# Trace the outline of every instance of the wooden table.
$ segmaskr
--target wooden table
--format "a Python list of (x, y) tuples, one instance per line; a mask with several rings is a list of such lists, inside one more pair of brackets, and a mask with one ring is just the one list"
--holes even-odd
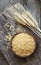
[[(36, 52), (34, 54), (29, 57), (26, 58), (19, 58), (19, 57), (17, 57), (17, 56), (13, 55), (12, 50), (11, 49), (8, 49), (8, 51), (5, 50), (5, 52), (4, 52), (4, 48), (0, 46), (0, 48), (3, 48), (3, 50), (0, 51), (0, 65), (4, 65), (5, 64), (5, 65), (8, 65), (9, 64), (9, 65), (41, 65), (41, 39), (35, 35), (35, 37), (37, 40), (36, 40), (38, 45), (38, 48), (36, 49)], [(25, 4), (22, 3), (24, 2), (27, 6), (30, 11), (35, 19), (36, 18), (36, 19), (39, 22), (39, 26), (40, 26), (40, 20), (39, 19), (40, 19), (40, 6), (38, 2), (39, 2), (34, 0), (32, 1), (32, 0), (26, 0), (26, 1), (24, 0), (23, 1), (21, 0), (21, 1), (17, 0), (17, 3), (18, 1), (21, 2), (23, 5)], [(11, 22), (13, 20), (9, 19), (8, 20), (3, 15), (0, 16), (0, 20), (1, 22), (0, 23), (1, 25), (0, 25), (0, 30), (1, 30), (1, 26), (3, 31), (5, 31), (6, 34), (5, 35), (7, 34), (7, 31), (5, 31), (5, 29), (3, 28), (4, 23), (2, 23), (2, 22), (5, 22), (5, 23), (9, 21)], [(0, 5), (4, 5), (4, 6), (2, 6), (2, 10), (0, 10), (0, 12), (5, 9), (4, 9), (9, 6), (9, 3), (12, 4), (16, 3), (16, 1), (11, 1), (11, 2), (9, 2), (7, 1), (7, 3), (8, 5), (5, 4), (5, 5), (4, 4), (1, 4), (2, 2), (0, 3)], [(3, 38), (1, 37), (2, 40), (4, 38), (4, 34), (3, 34)], [(6, 56), (4, 57), (3, 55), (5, 54), (6, 51)], [(16, 27), (15, 28), (19, 26), (19, 24), (18, 25), (16, 25)], [(17, 32), (17, 30), (13, 30), (16, 31), (14, 32), (15, 35), (15, 32)], [(4, 43), (3, 46), (5, 45), (6, 48), (6, 45)], [(27, 30), (27, 28), (26, 27), (24, 29), (26, 29)], [(8, 55), (9, 52), (10, 56)], [(10, 60), (9, 59), (12, 59), (12, 61)], [(0, 36), (2, 36), (1, 34)], [(4, 52), (4, 54), (2, 54)], [(6, 59), (8, 59), (7, 61)], [(9, 62), (11, 62), (10, 64)], [(22, 24), (21, 27), (22, 27)], [(1, 41), (0, 42), (1, 43)], [(7, 57), (5, 58), (5, 57)], [(10, 61), (8, 62), (8, 61)], [(5, 6), (6, 5), (6, 6)], [(16, 23), (17, 24), (17, 23)], [(5, 42), (6, 43), (6, 42)]]

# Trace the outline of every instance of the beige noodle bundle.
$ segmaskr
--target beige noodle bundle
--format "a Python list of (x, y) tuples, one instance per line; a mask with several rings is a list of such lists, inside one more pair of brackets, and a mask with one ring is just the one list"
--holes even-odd
[(30, 55), (34, 52), (36, 47), (36, 43), (34, 37), (33, 36), (28, 34), (29, 33), (20, 33), (16, 35), (12, 40), (12, 44), (11, 44), (13, 52), (17, 55), (21, 57), (25, 57)]

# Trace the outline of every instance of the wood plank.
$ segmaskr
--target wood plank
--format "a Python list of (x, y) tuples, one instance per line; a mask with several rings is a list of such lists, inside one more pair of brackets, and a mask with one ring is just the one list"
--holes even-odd
[[(11, 49), (10, 44), (10, 40), (7, 41), (6, 36), (9, 32), (11, 36), (12, 36), (18, 33), (19, 32), (23, 32), (23, 31), (27, 32), (30, 31), (32, 33), (30, 29), (26, 28), (27, 27), (20, 25), (22, 24), (15, 23), (17, 22), (13, 20), (10, 14), (6, 11), (4, 11), (4, 12), (0, 17), (0, 32), (1, 30), (0, 37), (0, 49), (6, 59), (9, 64), (10, 65), (41, 65), (41, 39), (38, 37), (33, 33), (33, 34), (35, 37), (37, 43), (37, 47), (35, 52), (30, 56), (25, 58), (22, 58), (18, 57), (15, 55), (14, 54)], [(11, 31), (11, 28), (9, 28), (10, 26), (13, 28), (15, 29)], [(9, 27), (7, 26), (6, 28), (6, 24), (10, 25), (9, 26)], [(11, 26), (12, 24), (14, 26)], [(2, 31), (3, 31), (3, 32), (2, 33)]]

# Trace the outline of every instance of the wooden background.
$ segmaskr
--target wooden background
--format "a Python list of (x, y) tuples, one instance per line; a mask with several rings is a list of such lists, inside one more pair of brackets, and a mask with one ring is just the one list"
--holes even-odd
[[(20, 1), (20, 0), (0, 0), (0, 13), (5, 10), (6, 7), (8, 7), (9, 5), (12, 5), (15, 4), (16, 2), (21, 2), (24, 5), (23, 3), (25, 3), (31, 13), (31, 12), (34, 18), (36, 18), (37, 21), (38, 21), (40, 27), (41, 27), (40, 25), (40, 9), (41, 8), (38, 0), (22, 0)], [(39, 54), (39, 57), (38, 56), (36, 56), (37, 54), (35, 53), (36, 55), (35, 55), (35, 60), (34, 60), (33, 56), (32, 57), (29, 57), (29, 59), (31, 59), (31, 61), (30, 60), (28, 61), (28, 58), (23, 60), (23, 59), (19, 59), (18, 60), (14, 57), (15, 58), (17, 63), (15, 63), (15, 65), (20, 65), (21, 64), (21, 65), (41, 65), (41, 48), (38, 49), (39, 52), (38, 53)], [(0, 50), (0, 65), (4, 65), (5, 64), (5, 65), (8, 65), (8, 63), (4, 57)], [(41, 42), (39, 38), (37, 40), (39, 40), (38, 43), (41, 43)], [(33, 61), (33, 64), (32, 64), (32, 61)], [(32, 60), (33, 57), (33, 60)], [(19, 64), (16, 64), (19, 63)], [(0, 42), (0, 43), (2, 43)], [(41, 46), (41, 44), (40, 45)], [(39, 58), (37, 59), (37, 58)], [(20, 61), (22, 61), (20, 62)], [(31, 62), (29, 63), (29, 62)], [(15, 60), (14, 61), (15, 61)], [(36, 60), (37, 60), (37, 61)], [(39, 61), (40, 60), (40, 61)], [(27, 62), (28, 62), (28, 63)]]

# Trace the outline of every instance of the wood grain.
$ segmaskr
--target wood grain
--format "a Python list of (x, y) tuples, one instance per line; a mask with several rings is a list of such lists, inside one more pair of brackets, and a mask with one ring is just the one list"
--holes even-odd
[[(41, 39), (38, 37), (29, 29), (24, 26), (23, 26), (21, 24), (16, 23), (17, 22), (12, 19), (12, 16), (7, 11), (4, 11), (4, 13), (0, 16), (0, 31), (4, 31), (0, 33), (0, 49), (8, 63), (9, 63), (9, 65), (41, 65)], [(37, 43), (37, 48), (36, 48), (36, 51), (31, 56), (25, 58), (20, 58), (20, 57), (18, 57), (12, 53), (13, 53), (10, 47), (10, 41), (9, 40), (7, 41), (6, 36), (8, 34), (8, 32), (10, 33), (11, 36), (12, 36), (18, 33), (18, 32), (23, 32), (24, 30), (26, 32), (30, 31), (35, 36), (36, 42)], [(31, 12), (32, 14), (39, 21), (40, 17), (38, 16), (40, 13), (38, 13), (39, 12), (39, 8), (37, 8), (38, 4), (35, 3), (35, 0), (33, 0), (33, 2), (32, 2), (32, 0), (30, 1), (30, 0), (28, 0), (28, 2), (29, 4), (26, 3), (27, 4), (27, 6)], [(5, 27), (5, 25), (8, 23), (9, 26), (13, 25), (14, 30), (12, 32), (9, 27)], [(33, 4), (31, 5), (31, 2), (34, 3), (35, 6), (33, 6)], [(22, 3), (23, 4), (23, 2)], [(34, 13), (33, 12), (34, 11)], [(34, 13), (36, 13), (34, 14)], [(35, 4), (36, 4), (36, 5)], [(30, 5), (31, 5), (31, 6)], [(37, 11), (38, 11), (38, 12)]]

